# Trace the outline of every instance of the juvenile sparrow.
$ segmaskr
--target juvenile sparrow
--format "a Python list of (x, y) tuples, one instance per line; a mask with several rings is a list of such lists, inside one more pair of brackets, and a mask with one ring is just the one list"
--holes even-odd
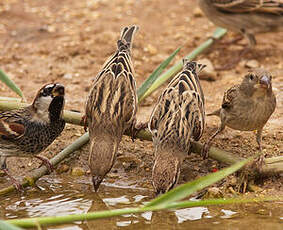
[(283, 30), (283, 0), (198, 0), (200, 8), (208, 18), (210, 20), (215, 24), (219, 26), (233, 31), (242, 33), (246, 37), (248, 38), (250, 47), (255, 46), (256, 40), (253, 34), (279, 30)]
[(38, 92), (32, 104), (24, 108), (8, 111), (0, 112), (0, 169), (2, 169), (13, 182), (18, 191), (21, 187), (20, 184), (9, 174), (6, 163), (6, 157), (35, 157), (41, 160), (45, 164), (49, 171), (52, 171), (52, 166), (48, 159), (42, 156), (37, 155), (46, 148), (60, 135), (64, 128), (65, 124), (64, 120), (62, 118), (62, 114), (64, 106), (64, 86), (60, 84), (55, 84), (51, 83), (42, 87)]
[(152, 180), (154, 189), (156, 194), (164, 193), (170, 190), (177, 184), (180, 172), (181, 165), (184, 159), (190, 152), (191, 140), (199, 140), (201, 137), (203, 132), (205, 121), (204, 98), (203, 92), (199, 80), (198, 73), (206, 66), (185, 60), (183, 62), (183, 70), (173, 78), (161, 95), (151, 115), (148, 127), (152, 134), (154, 147), (155, 147), (155, 159), (152, 174)]
[(125, 27), (122, 31), (120, 38), (117, 43), (117, 50), (104, 64), (101, 71), (95, 78), (87, 100), (85, 121), (89, 129), (90, 141), (89, 166), (91, 172), (94, 189), (97, 191), (106, 174), (110, 171), (115, 161), (118, 147), (125, 130), (135, 127), (137, 107), (137, 102), (136, 83), (134, 77), (134, 69), (131, 58), (131, 48), (133, 36), (139, 27), (135, 26)]
[(224, 95), (221, 108), (208, 115), (209, 116), (215, 115), (221, 118), (221, 124), (217, 131), (211, 136), (204, 146), (203, 153), (204, 158), (208, 157), (208, 152), (212, 140), (227, 126), (235, 130), (248, 131), (257, 130), (256, 139), (260, 151), (262, 150), (261, 143), (262, 131), (264, 126), (274, 111), (276, 106), (276, 99), (272, 89), (272, 76), (268, 71), (259, 68), (248, 72), (245, 76), (240, 85), (235, 85), (226, 91)]

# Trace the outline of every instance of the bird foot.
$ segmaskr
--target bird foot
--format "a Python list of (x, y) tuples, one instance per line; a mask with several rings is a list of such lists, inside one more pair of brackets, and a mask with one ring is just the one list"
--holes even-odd
[(52, 173), (54, 171), (54, 167), (49, 160), (49, 159), (46, 158), (41, 156), (37, 156), (35, 157), (39, 159), (42, 161), (42, 165), (41, 163), (40, 167), (43, 165), (45, 165), (48, 171), (48, 174)]
[(87, 121), (87, 116), (85, 115), (83, 115), (81, 120), (80, 123), (81, 124), (84, 126), (84, 129), (86, 133), (87, 131), (88, 126)]
[(24, 189), (21, 183), (17, 181), (14, 177), (10, 175), (8, 169), (2, 169), (5, 174), (9, 177), (12, 182), (12, 183), (18, 192), (20, 192), (24, 190)]
[(142, 130), (147, 128), (148, 127), (148, 123), (147, 122), (145, 123), (140, 122), (140, 123), (133, 125), (132, 132), (132, 142), (133, 140), (133, 143), (136, 138), (138, 133)]
[(243, 170), (240, 175), (239, 180), (239, 182), (237, 184), (236, 191), (239, 193), (245, 193), (247, 189), (248, 181), (248, 173), (244, 170)]
[(258, 172), (262, 172), (263, 167), (265, 164), (265, 158), (264, 154), (261, 154), (253, 163), (253, 165)]

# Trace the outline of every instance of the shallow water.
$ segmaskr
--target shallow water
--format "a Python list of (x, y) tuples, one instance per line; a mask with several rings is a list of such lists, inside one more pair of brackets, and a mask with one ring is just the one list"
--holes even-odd
[[(92, 192), (92, 186), (87, 177), (76, 179), (69, 177), (59, 177), (55, 179), (47, 177), (40, 179), (37, 184), (39, 188), (30, 190), (21, 195), (18, 194), (10, 195), (0, 201), (0, 219), (11, 219), (15, 218), (62, 215), (102, 210), (121, 208), (138, 205), (151, 199), (152, 194), (145, 189), (126, 187), (128, 186), (112, 186), (109, 184), (103, 184), (98, 195)], [(224, 206), (197, 207), (168, 211), (156, 212), (154, 213), (150, 212), (139, 214), (125, 215), (108, 219), (104, 219), (92, 221), (78, 222), (74, 224), (48, 227), (47, 229), (85, 230), (92, 229), (188, 229), (230, 229), (234, 230), (247, 228), (256, 230), (259, 229), (283, 229), (283, 202), (272, 203), (248, 204)]]

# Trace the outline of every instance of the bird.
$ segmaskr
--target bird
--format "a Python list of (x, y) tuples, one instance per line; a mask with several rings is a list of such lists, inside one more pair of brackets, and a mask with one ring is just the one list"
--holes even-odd
[(117, 49), (114, 53), (104, 64), (101, 70), (94, 79), (87, 99), (85, 111), (85, 117), (84, 121), (89, 130), (90, 142), (89, 157), (88, 161), (94, 189), (97, 192), (101, 183), (106, 175), (114, 165), (119, 144), (125, 131), (129, 129), (134, 130), (136, 122), (137, 104), (137, 97), (134, 67), (132, 62), (131, 53), (133, 37), (139, 26), (133, 25), (122, 29), (120, 37), (117, 42)]
[(199, 6), (204, 13), (207, 17), (211, 21), (218, 26), (223, 27), (229, 30), (243, 34), (248, 40), (251, 48), (255, 46), (256, 44), (255, 34), (276, 31), (283, 31), (283, 0), (198, 0)]
[[(204, 158), (208, 158), (208, 152), (212, 141), (218, 134), (224, 130), (226, 126), (227, 126), (235, 130), (246, 131), (256, 131), (256, 139), (260, 152), (262, 151), (262, 147), (261, 143), (262, 139), (262, 131), (265, 125), (276, 108), (276, 98), (272, 88), (272, 74), (263, 68), (257, 68), (248, 71), (245, 75), (241, 83), (233, 86), (225, 92), (222, 103), (221, 108), (207, 115), (208, 116), (216, 116), (220, 117), (221, 123), (218, 129), (208, 140), (204, 145), (202, 153)], [(258, 160), (259, 165), (262, 165), (264, 159), (261, 154)]]
[(190, 153), (191, 141), (194, 140), (196, 141), (200, 139), (203, 133), (205, 122), (204, 95), (199, 81), (198, 74), (205, 66), (196, 62), (183, 59), (183, 70), (175, 76), (161, 94), (153, 110), (148, 124), (148, 128), (152, 135), (155, 152), (154, 155), (154, 162), (152, 172), (152, 182), (155, 194), (157, 195), (165, 193), (171, 189), (177, 184), (180, 173), (181, 164), (186, 156)]
[(64, 99), (65, 91), (64, 86), (58, 83), (50, 83), (43, 86), (37, 93), (32, 104), (23, 108), (0, 112), (0, 169), (10, 178), (17, 190), (22, 190), (20, 183), (12, 176), (8, 170), (6, 161), (7, 157), (35, 157), (41, 160), (43, 164), (45, 164), (50, 173), (53, 169), (53, 166), (47, 158), (37, 155), (40, 153), (50, 145), (62, 132), (65, 126), (65, 122), (62, 118), (62, 115), (64, 107)]

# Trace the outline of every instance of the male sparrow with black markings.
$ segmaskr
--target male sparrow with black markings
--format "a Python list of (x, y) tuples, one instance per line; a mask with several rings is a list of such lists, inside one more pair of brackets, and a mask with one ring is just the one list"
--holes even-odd
[(62, 114), (64, 106), (64, 86), (60, 84), (55, 84), (51, 83), (42, 87), (38, 92), (32, 104), (24, 108), (8, 111), (0, 112), (0, 167), (11, 179), (18, 190), (22, 189), (21, 188), (20, 184), (9, 174), (6, 163), (6, 157), (35, 157), (41, 160), (46, 166), (51, 173), (53, 167), (47, 158), (37, 155), (45, 149), (60, 135), (64, 128), (65, 122), (62, 118)]

